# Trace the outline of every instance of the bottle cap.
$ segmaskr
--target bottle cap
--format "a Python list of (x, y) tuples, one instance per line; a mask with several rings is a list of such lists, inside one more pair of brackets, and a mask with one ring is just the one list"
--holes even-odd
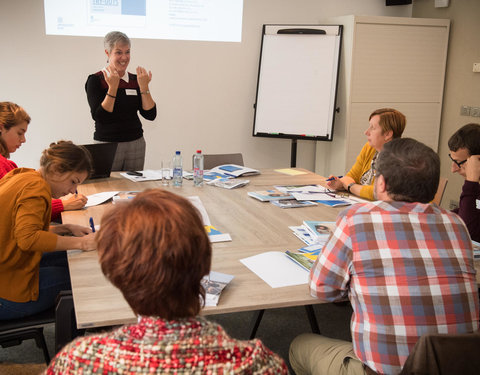
[(201, 150), (197, 150), (196, 152), (197, 154), (201, 153)]
[(180, 155), (180, 151), (176, 151), (176, 155)]

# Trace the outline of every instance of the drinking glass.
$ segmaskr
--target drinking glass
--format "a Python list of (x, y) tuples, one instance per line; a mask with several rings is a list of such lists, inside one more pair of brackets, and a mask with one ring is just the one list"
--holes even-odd
[(161, 164), (162, 186), (167, 186), (169, 185), (169, 181), (171, 178), (170, 172), (171, 174), (170, 162), (168, 161), (162, 161)]

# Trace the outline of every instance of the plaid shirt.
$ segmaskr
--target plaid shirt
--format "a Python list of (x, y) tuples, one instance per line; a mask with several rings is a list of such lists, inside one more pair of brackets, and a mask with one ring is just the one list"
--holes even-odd
[(411, 350), (420, 336), (426, 333), (466, 333), (478, 330), (479, 304), (471, 241), (465, 226), (458, 216), (435, 205), (415, 203), (378, 201), (373, 203), (357, 204), (339, 214), (336, 230), (315, 263), (310, 275), (310, 288), (312, 295), (324, 300), (333, 301), (349, 296), (354, 311), (351, 324), (354, 351), (359, 359), (379, 373), (391, 374), (399, 372)]

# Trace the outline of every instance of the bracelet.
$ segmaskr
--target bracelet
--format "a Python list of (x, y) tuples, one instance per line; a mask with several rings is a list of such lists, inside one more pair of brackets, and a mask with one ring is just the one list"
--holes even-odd
[(140, 92), (140, 94), (145, 95), (146, 94), (150, 94), (150, 91), (148, 90), (144, 92)]
[(110, 97), (115, 99), (117, 97), (112, 95), (108, 93), (107, 93), (106, 95)]
[(347, 189), (348, 193), (352, 194), (351, 189), (352, 186), (355, 185), (355, 182), (350, 183), (347, 187)]

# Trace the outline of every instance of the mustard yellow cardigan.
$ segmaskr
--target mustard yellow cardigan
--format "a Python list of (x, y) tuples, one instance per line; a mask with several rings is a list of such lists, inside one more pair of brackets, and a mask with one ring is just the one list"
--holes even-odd
[[(370, 169), (371, 162), (376, 152), (376, 149), (370, 146), (368, 141), (363, 147), (359, 155), (358, 155), (355, 163), (350, 170), (346, 175), (354, 179), (355, 183), (360, 184), (360, 179), (363, 174)], [(373, 190), (373, 186), (375, 178), (373, 178), (370, 185), (365, 185), (361, 188), (360, 193), (360, 197), (365, 199), (374, 200)]]
[(25, 168), (18, 168), (7, 173), (0, 181), (0, 297), (13, 302), (26, 302), (38, 299), (39, 287), (39, 265), (43, 252), (56, 250), (57, 235), (48, 231), (51, 215), (51, 190), (48, 184), (36, 170)]

